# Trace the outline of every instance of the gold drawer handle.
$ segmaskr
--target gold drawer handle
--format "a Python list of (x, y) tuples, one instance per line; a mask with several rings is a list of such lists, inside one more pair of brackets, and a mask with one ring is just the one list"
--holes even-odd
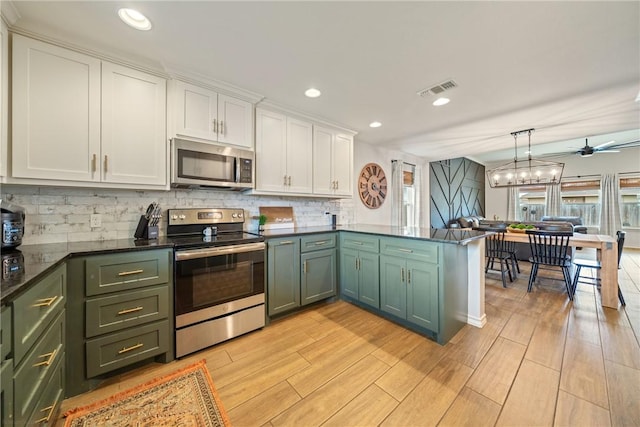
[(323, 241), (321, 241), (315, 242), (315, 245), (323, 245), (329, 243), (329, 241), (327, 240)]
[(126, 276), (130, 275), (143, 273), (144, 272), (145, 271), (142, 269), (137, 270), (125, 271), (118, 273), (118, 276)]
[(118, 354), (123, 354), (130, 351), (143, 347), (144, 344), (140, 343), (137, 344), (130, 347), (126, 347), (119, 351), (118, 350)]
[(122, 310), (117, 313), (118, 315), (122, 315), (131, 313), (143, 310), (143, 308), (142, 306), (138, 306), (138, 307), (127, 309)]
[(58, 296), (54, 296), (54, 297), (47, 298), (36, 300), (38, 301), (31, 306), (33, 307), (50, 307), (53, 302), (57, 300)]
[(401, 248), (396, 249), (401, 252), (410, 253), (414, 252), (413, 251), (413, 250)]
[(49, 411), (47, 416), (42, 418), (35, 421), (35, 423), (48, 423), (53, 413), (54, 409), (56, 405), (54, 404), (52, 405), (44, 408), (39, 411), (42, 412)]
[(45, 366), (50, 366), (53, 361), (56, 355), (57, 351), (57, 350), (52, 351), (52, 352), (40, 355), (38, 358), (47, 358), (47, 360), (33, 364), (32, 366), (34, 367)]

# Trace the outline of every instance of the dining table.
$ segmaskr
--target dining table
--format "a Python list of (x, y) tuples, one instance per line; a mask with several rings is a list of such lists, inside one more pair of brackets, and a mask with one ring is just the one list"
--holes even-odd
[[(601, 267), (597, 272), (601, 285), (601, 306), (618, 309), (618, 258), (617, 241), (614, 237), (607, 235), (574, 233), (569, 240), (569, 246), (574, 247), (591, 248), (595, 248), (597, 259), (600, 261)], [(516, 232), (506, 231), (504, 240), (521, 243), (528, 243), (529, 239), (528, 234), (521, 232)]]

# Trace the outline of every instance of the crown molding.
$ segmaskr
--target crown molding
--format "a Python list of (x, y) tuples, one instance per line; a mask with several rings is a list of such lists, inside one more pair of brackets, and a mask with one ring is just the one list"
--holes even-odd
[(0, 14), (2, 18), (7, 24), (10, 27), (16, 24), (21, 17), (21, 16), (12, 0), (4, 0), (0, 2)]
[(331, 121), (331, 120), (315, 116), (313, 116), (290, 107), (265, 99), (259, 103), (256, 107), (264, 108), (270, 110), (274, 110), (289, 115), (295, 116), (304, 120), (311, 121), (317, 124), (333, 128), (339, 130), (352, 136), (356, 135), (358, 132), (349, 128), (345, 125), (339, 124)]

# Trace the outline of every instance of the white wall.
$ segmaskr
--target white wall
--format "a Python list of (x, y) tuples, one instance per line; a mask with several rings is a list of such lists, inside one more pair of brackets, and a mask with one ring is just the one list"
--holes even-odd
[(371, 162), (379, 164), (383, 169), (388, 180), (391, 180), (392, 170), (391, 160), (399, 160), (418, 165), (422, 167), (422, 174), (421, 215), (420, 225), (425, 228), (430, 226), (428, 209), (429, 205), (429, 172), (428, 163), (423, 159), (395, 150), (390, 150), (379, 146), (375, 146), (355, 141), (354, 146), (354, 190), (355, 218), (358, 223), (363, 224), (391, 225), (391, 202), (390, 195), (379, 209), (369, 209), (360, 201), (357, 189), (358, 176), (363, 166)]
[[(565, 163), (563, 178), (590, 175), (601, 175), (607, 173), (640, 172), (640, 148), (621, 149), (620, 153), (603, 153), (594, 155), (590, 157), (571, 156), (562, 158), (557, 160)], [(506, 205), (507, 197), (507, 190), (504, 188), (492, 189), (486, 181), (485, 188), (485, 192), (486, 214), (487, 218), (493, 218), (494, 214), (503, 219), (507, 219), (507, 209)], [(625, 242), (625, 246), (636, 247), (640, 247), (640, 229), (625, 229), (627, 232), (627, 237)], [(486, 170), (507, 162), (504, 161), (485, 165)]]

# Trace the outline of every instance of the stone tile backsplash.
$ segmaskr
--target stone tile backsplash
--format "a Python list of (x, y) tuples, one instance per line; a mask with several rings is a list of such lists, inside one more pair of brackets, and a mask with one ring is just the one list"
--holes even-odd
[[(328, 199), (270, 196), (249, 196), (238, 192), (207, 189), (178, 189), (167, 191), (147, 191), (104, 189), (86, 189), (70, 187), (47, 187), (16, 185), (3, 185), (1, 189), (1, 199), (24, 208), (26, 212), (25, 233), (22, 244), (31, 244), (132, 238), (140, 217), (151, 202), (159, 202), (164, 216), (160, 223), (160, 235), (165, 234), (167, 224), (166, 210), (171, 208), (194, 207), (218, 207), (243, 208), (248, 219), (245, 223), (245, 230), (257, 229), (257, 220), (251, 218), (258, 215), (260, 206), (292, 206), (297, 226), (330, 225), (330, 216), (324, 213), (338, 214), (338, 224), (350, 224), (356, 222), (354, 199)], [(90, 214), (101, 214), (101, 227), (90, 228)]]

